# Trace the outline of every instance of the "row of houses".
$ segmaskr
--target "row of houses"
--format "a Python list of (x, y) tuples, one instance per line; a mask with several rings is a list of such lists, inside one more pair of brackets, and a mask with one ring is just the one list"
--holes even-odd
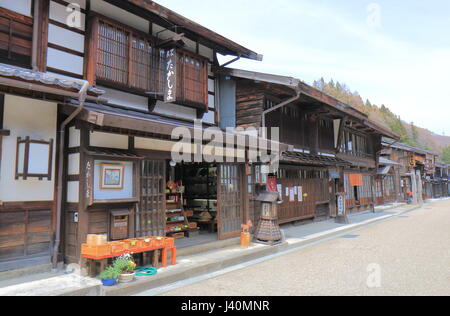
[[(373, 209), (377, 204), (405, 200), (415, 184), (423, 180), (425, 198), (448, 195), (448, 167), (437, 164), (435, 154), (399, 145), (396, 134), (370, 120), (368, 116), (295, 78), (234, 69), (229, 66), (240, 58), (262, 61), (262, 56), (152, 1), (144, 0), (0, 0), (0, 271), (53, 262), (77, 263), (88, 234), (105, 234), (112, 240), (143, 236), (182, 235), (199, 243), (208, 240), (230, 238), (239, 235), (242, 223), (258, 221), (262, 207), (256, 200), (259, 193), (267, 188), (269, 178), (274, 180), (281, 200), (278, 215), (281, 223), (338, 217), (344, 203), (347, 213)], [(212, 126), (225, 135), (226, 150), (209, 152), (209, 158), (195, 159), (209, 142), (204, 136)], [(176, 129), (189, 133), (193, 138), (184, 143), (186, 158), (174, 162), (173, 149), (180, 142), (172, 137)], [(250, 155), (263, 147), (280, 164), (276, 171), (269, 168), (267, 161)], [(230, 56), (230, 62), (219, 64), (219, 55)]]
[(378, 205), (387, 203), (408, 201), (408, 196), (416, 201), (450, 196), (449, 187), (449, 173), (450, 165), (438, 161), (439, 155), (434, 152), (390, 141), (383, 141), (383, 149), (380, 155), (379, 168), (378, 175), (376, 181), (376, 201)]

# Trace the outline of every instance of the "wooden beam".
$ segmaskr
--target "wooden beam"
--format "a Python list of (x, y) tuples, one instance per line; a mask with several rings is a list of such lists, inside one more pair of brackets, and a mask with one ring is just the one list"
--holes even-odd
[(49, 13), (50, 0), (40, 0), (39, 7), (39, 13), (40, 21), (33, 21), (39, 24), (38, 28), (39, 36), (38, 34), (37, 59), (37, 63), (38, 71), (42, 72), (46, 72), (47, 66), (48, 35)]

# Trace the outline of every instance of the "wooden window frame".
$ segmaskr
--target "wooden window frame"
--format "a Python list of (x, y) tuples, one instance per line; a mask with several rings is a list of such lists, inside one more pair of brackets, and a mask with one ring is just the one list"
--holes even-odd
[[(16, 156), (15, 177), (16, 181), (20, 178), (26, 180), (29, 178), (38, 178), (40, 181), (46, 178), (50, 181), (52, 178), (53, 154), (53, 146), (54, 140), (50, 138), (50, 141), (36, 140), (32, 140), (28, 135), (24, 140), (20, 137), (17, 138)], [(49, 145), (48, 170), (48, 174), (37, 174), (29, 173), (28, 169), (29, 167), (29, 161), (30, 145), (34, 144)], [(19, 174), (19, 150), (20, 144), (25, 144), (24, 152), (23, 171)]]
[[(204, 108), (205, 112), (209, 110), (208, 103), (208, 97), (209, 93), (208, 88), (208, 65), (209, 61), (208, 58), (186, 50), (184, 49), (176, 49), (177, 59), (177, 99), (183, 104), (197, 108)], [(199, 72), (200, 78), (201, 91), (201, 95), (202, 101), (198, 102), (194, 100), (189, 100), (189, 97), (184, 94), (187, 92), (187, 85), (189, 85), (187, 75), (185, 62), (181, 63), (179, 59), (188, 58), (195, 60), (199, 60), (203, 65)]]
[[(32, 59), (33, 33), (33, 26), (34, 20), (32, 17), (26, 16), (10, 10), (0, 7), (0, 17), (9, 21), (7, 26), (7, 30), (0, 32), (1, 36), (8, 38), (1, 42), (7, 43), (7, 48), (2, 50), (2, 55), (0, 59), (0, 62), (8, 63), (23, 67), (31, 68)], [(14, 31), (14, 24), (20, 28), (19, 25), (24, 26), (29, 29), (31, 27), (31, 33), (27, 32), (22, 28), (22, 32)], [(24, 55), (15, 50), (19, 50), (19, 46), (22, 51), (23, 49)], [(29, 55), (25, 53), (26, 50), (28, 49)], [(6, 52), (6, 56), (2, 56), (5, 54)]]
[(4, 127), (4, 104), (5, 98), (4, 94), (0, 94), (0, 170), (1, 170), (2, 150), (2, 145), (3, 137), (5, 136), (9, 136), (11, 131), (3, 129)]
[[(164, 63), (166, 56), (162, 57), (158, 57), (158, 52), (155, 53), (155, 58), (161, 58), (152, 65), (149, 62), (150, 73), (158, 72), (151, 85), (144, 89), (131, 82), (133, 78), (137, 76), (133, 71), (134, 62), (132, 58), (134, 41), (146, 41), (155, 50), (164, 49), (158, 47), (158, 39), (151, 35), (135, 29), (112, 19), (104, 16), (96, 12), (91, 12), (88, 18), (87, 37), (87, 42), (85, 54), (87, 57), (85, 65), (85, 79), (93, 85), (101, 84), (116, 89), (137, 94), (159, 100), (164, 100), (164, 82), (165, 76)], [(208, 111), (208, 58), (183, 49), (175, 49), (177, 65), (176, 99), (174, 103), (206, 111)], [(122, 58), (127, 60), (122, 66), (122, 72), (126, 70), (126, 80), (116, 81), (99, 77), (98, 70), (99, 59), (101, 54), (99, 45), (100, 35), (99, 28), (102, 23), (117, 29), (126, 34), (128, 43), (121, 53), (125, 54)], [(185, 82), (186, 69), (185, 64), (180, 63), (180, 58), (188, 58), (202, 62), (204, 66), (201, 71), (200, 77), (202, 86), (201, 93), (202, 102), (196, 102), (196, 100), (190, 100), (188, 94), (185, 90), (186, 80)], [(164, 48), (165, 53), (169, 48)]]

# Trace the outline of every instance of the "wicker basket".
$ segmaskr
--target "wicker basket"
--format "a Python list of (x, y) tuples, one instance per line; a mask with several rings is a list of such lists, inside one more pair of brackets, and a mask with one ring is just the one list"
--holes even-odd
[(96, 257), (100, 257), (107, 256), (111, 255), (111, 244), (97, 245), (82, 244), (82, 248), (81, 251), (82, 255), (84, 255)]

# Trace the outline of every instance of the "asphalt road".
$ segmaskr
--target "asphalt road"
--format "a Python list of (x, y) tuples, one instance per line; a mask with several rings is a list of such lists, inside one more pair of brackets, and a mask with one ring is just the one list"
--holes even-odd
[(315, 295), (450, 295), (450, 200), (445, 200), (425, 205), (424, 208), (394, 219), (364, 228), (345, 238), (339, 238), (325, 242), (251, 266), (168, 292), (162, 295), (195, 296), (267, 296), (280, 295), (284, 296)]

